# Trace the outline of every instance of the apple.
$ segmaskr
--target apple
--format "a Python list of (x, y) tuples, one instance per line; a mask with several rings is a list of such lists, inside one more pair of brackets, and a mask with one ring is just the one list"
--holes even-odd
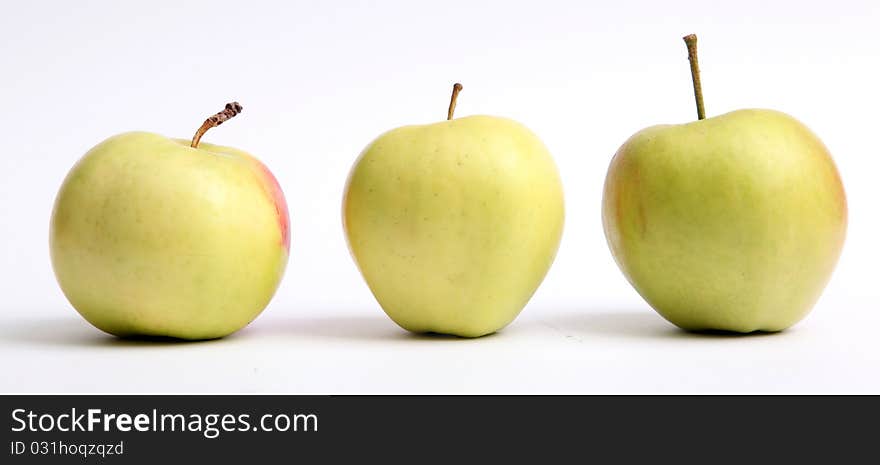
[(554, 259), (561, 237), (564, 217), (563, 194), (560, 178), (552, 157), (540, 139), (522, 124), (502, 117), (474, 116), (452, 119), (460, 84), (455, 84), (446, 121), (398, 128), (384, 133), (366, 147), (355, 162), (345, 188), (343, 204), (343, 224), (351, 254), (372, 293), (389, 317), (406, 330), (475, 337), (493, 333), (511, 322), (519, 314), (542, 281)]
[(685, 124), (652, 126), (635, 134), (622, 145), (611, 162), (604, 187), (602, 216), (607, 242), (619, 267), (640, 295), (663, 317), (685, 330), (715, 330), (745, 333), (782, 331), (800, 320), (811, 310), (829, 280), (844, 243), (847, 220), (847, 203), (841, 179), (829, 152), (820, 139), (803, 124), (782, 112), (747, 108), (705, 120), (696, 51), (696, 36), (686, 36), (699, 120)]
[(205, 121), (192, 140), (173, 139), (146, 132), (131, 132), (113, 136), (91, 149), (69, 172), (57, 196), (51, 220), (50, 245), (52, 263), (59, 285), (72, 306), (89, 322), (103, 331), (119, 336), (163, 336), (191, 340), (218, 338), (232, 333), (248, 324), (266, 307), (282, 278), (289, 252), (289, 220), (285, 198), (273, 174), (256, 158), (238, 149), (198, 142), (206, 131), (241, 112), (237, 101)]

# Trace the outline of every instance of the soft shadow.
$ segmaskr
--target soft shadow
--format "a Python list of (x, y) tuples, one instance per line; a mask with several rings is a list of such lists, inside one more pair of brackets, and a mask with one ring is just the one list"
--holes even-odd
[[(105, 333), (89, 324), (81, 319), (73, 318), (57, 318), (51, 319), (20, 321), (5, 321), (0, 329), (0, 341), (20, 345), (42, 346), (49, 345), (58, 346), (99, 347), (154, 347), (212, 343), (223, 339), (218, 339), (202, 341), (190, 341), (166, 337), (147, 337), (143, 336), (122, 338)], [(224, 339), (229, 339), (236, 336), (232, 335)]]
[(492, 339), (500, 337), (500, 331), (491, 333), (476, 337), (466, 337), (432, 332), (420, 333), (415, 333), (407, 331), (406, 335), (408, 339), (415, 340), (449, 341), (472, 341)]
[(246, 335), (275, 335), (310, 338), (384, 341), (406, 339), (410, 333), (396, 325), (389, 319), (381, 315), (372, 316), (304, 317), (258, 321), (243, 330)]
[(758, 338), (778, 335), (789, 331), (767, 331), (759, 330), (748, 333), (744, 333), (720, 330), (689, 330), (677, 329), (681, 336), (689, 336), (697, 338), (712, 338), (725, 339), (748, 338)]
[(261, 321), (250, 326), (243, 331), (254, 336), (271, 334), (295, 337), (326, 339), (336, 339), (389, 342), (400, 341), (460, 341), (479, 340), (496, 337), (496, 333), (474, 338), (468, 338), (436, 333), (414, 333), (401, 328), (383, 314), (371, 316), (338, 316), (293, 318)]
[(742, 333), (723, 331), (687, 331), (677, 327), (654, 312), (649, 310), (611, 310), (605, 311), (585, 310), (581, 313), (573, 312), (540, 319), (539, 323), (556, 331), (571, 339), (600, 336), (609, 337), (619, 337), (649, 339), (731, 339), (764, 337), (781, 334), (777, 332), (764, 332)]

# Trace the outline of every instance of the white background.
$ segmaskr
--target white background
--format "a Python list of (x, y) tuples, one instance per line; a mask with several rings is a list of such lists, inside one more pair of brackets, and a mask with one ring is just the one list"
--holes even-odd
[[(877, 283), (880, 113), (880, 3), (872, 0), (802, 1), (607, 1), (277, 2), (212, 0), (201, 2), (8, 2), (0, 10), (0, 135), (0, 392), (562, 393), (880, 392), (880, 287)], [(690, 335), (675, 329), (646, 305), (620, 274), (606, 246), (599, 219), (602, 184), (611, 155), (628, 136), (647, 125), (691, 121), (695, 113), (683, 35), (698, 32), (706, 107), (710, 116), (745, 107), (775, 108), (796, 116), (819, 134), (835, 156), (849, 197), (850, 221), (846, 247), (833, 279), (811, 315), (791, 330), (775, 335), (736, 337)], [(66, 172), (87, 149), (119, 131), (145, 130), (188, 139), (204, 118), (235, 98), (245, 106), (241, 117), (210, 132), (204, 139), (253, 152), (272, 169), (285, 191), (292, 215), (293, 252), (284, 281), (273, 302), (251, 326), (227, 339), (202, 343), (123, 342), (91, 328), (67, 303), (54, 280), (47, 251), (48, 224), (54, 196)], [(340, 222), (340, 201), (347, 172), (360, 150), (378, 134), (397, 126), (444, 119), (450, 86), (456, 80), (464, 84), (456, 115), (495, 114), (520, 120), (541, 136), (556, 158), (566, 190), (567, 222), (559, 255), (546, 280), (518, 319), (501, 333), (476, 340), (413, 336), (396, 327), (379, 309), (348, 255)]]

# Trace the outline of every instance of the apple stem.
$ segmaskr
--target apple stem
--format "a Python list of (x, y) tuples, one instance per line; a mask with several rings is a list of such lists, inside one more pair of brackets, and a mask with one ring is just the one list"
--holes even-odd
[(700, 77), (700, 72), (698, 63), (697, 48), (697, 37), (694, 33), (683, 37), (687, 47), (693, 86), (694, 90), (694, 95), (696, 102), (698, 117), (699, 120), (705, 119), (705, 112)]
[(452, 120), (456, 106), (457, 98), (459, 93), (463, 88), (462, 84), (456, 82), (453, 86), (450, 102), (448, 109), (447, 120)]
[(197, 148), (202, 136), (210, 129), (217, 126), (239, 114), (242, 110), (242, 106), (237, 102), (226, 103), (225, 109), (206, 119), (196, 132), (192, 139), (191, 146), (193, 148)]

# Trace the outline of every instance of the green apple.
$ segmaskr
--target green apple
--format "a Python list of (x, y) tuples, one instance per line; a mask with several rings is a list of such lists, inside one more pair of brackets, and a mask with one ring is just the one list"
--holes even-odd
[(376, 299), (389, 317), (406, 330), (476, 337), (495, 332), (512, 321), (524, 307), (542, 281), (554, 259), (562, 233), (564, 216), (563, 192), (558, 172), (551, 155), (538, 137), (520, 123), (501, 117), (479, 116), (451, 119), (460, 86), (456, 83), (446, 122), (397, 128), (378, 137), (363, 150), (350, 172), (343, 200), (343, 224), (352, 256)]
[(206, 121), (192, 141), (173, 139), (146, 132), (132, 132), (111, 137), (90, 150), (70, 171), (59, 191), (51, 218), (50, 245), (52, 262), (58, 282), (68, 300), (83, 317), (99, 329), (118, 336), (165, 336), (191, 340), (223, 337), (247, 325), (266, 307), (280, 282), (289, 254), (289, 220), (284, 196), (272, 173), (253, 156), (234, 148), (198, 143), (204, 132), (238, 113), (241, 108), (236, 102)]
[(634, 134), (616, 153), (609, 168), (604, 189), (603, 214), (604, 230), (613, 256), (628, 280), (653, 308), (673, 324), (688, 330), (716, 330), (737, 332), (780, 331), (802, 319), (814, 305), (828, 281), (842, 249), (846, 231), (847, 207), (842, 182), (828, 150), (816, 135), (792, 117), (773, 110), (740, 110), (705, 120), (696, 57), (696, 36), (687, 36), (700, 120), (686, 124), (653, 126)]

